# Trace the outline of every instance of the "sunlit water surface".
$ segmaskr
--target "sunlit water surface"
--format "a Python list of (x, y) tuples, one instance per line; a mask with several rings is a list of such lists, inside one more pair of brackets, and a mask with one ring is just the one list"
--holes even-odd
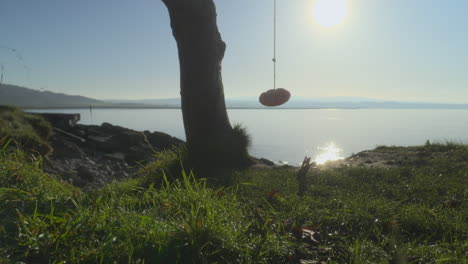
[[(447, 140), (468, 143), (468, 110), (390, 110), (386, 109), (330, 110), (303, 109), (293, 110), (260, 109), (256, 110), (228, 109), (231, 123), (240, 123), (247, 128), (252, 138), (251, 154), (258, 157), (263, 157), (274, 161), (298, 165), (307, 156), (311, 156), (317, 163), (322, 163), (327, 160), (340, 159), (363, 150), (374, 148), (379, 145), (419, 145), (424, 144), (426, 140), (437, 141), (443, 141)], [(138, 130), (161, 131), (182, 139), (185, 138), (181, 111), (177, 109), (93, 109), (91, 114), (90, 109), (74, 109), (56, 110), (43, 110), (39, 112), (52, 112), (75, 113), (81, 114), (81, 124), (100, 124), (105, 122)]]

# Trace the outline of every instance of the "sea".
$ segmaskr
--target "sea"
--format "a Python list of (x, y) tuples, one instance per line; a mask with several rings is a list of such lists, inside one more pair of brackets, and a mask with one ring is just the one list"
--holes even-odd
[[(421, 145), (427, 142), (449, 142), (468, 143), (468, 110), (440, 109), (265, 109), (227, 109), (231, 124), (240, 124), (246, 128), (252, 139), (250, 153), (254, 156), (268, 159), (280, 164), (299, 165), (306, 155), (316, 160), (331, 155), (336, 159), (344, 158), (364, 150), (372, 149), (380, 145), (400, 146)], [(166, 133), (184, 140), (185, 136), (181, 110), (177, 109), (43, 109), (28, 111), (35, 112), (64, 113), (77, 113), (81, 115), (80, 124), (100, 125), (104, 122), (140, 131), (158, 131)]]

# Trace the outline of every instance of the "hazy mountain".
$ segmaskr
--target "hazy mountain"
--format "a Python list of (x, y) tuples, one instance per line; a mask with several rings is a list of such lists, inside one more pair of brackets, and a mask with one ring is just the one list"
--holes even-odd
[(92, 105), (102, 104), (106, 102), (82, 96), (67, 95), (60, 93), (55, 93), (48, 91), (41, 91), (13, 85), (3, 84), (0, 87), (0, 104), (4, 104), (13, 105), (21, 107), (88, 107)]
[(174, 108), (180, 108), (181, 102), (180, 103), (180, 98), (165, 98), (163, 99), (152, 99), (130, 100), (104, 100), (107, 102), (120, 105), (142, 105), (150, 107), (151, 106), (165, 107)]
[(296, 98), (292, 98), (288, 103), (280, 108), (335, 108), (358, 109), (366, 108), (375, 109), (468, 109), (468, 104), (439, 103), (427, 102), (411, 102), (391, 101), (379, 99), (352, 97), (341, 97), (319, 98), (307, 98), (300, 97)]
[[(181, 103), (179, 98), (152, 99), (132, 100), (98, 100), (82, 96), (67, 95), (60, 93), (55, 93), (47, 91), (40, 91), (13, 85), (6, 85), (4, 84), (0, 86), (0, 104), (9, 104), (27, 108), (77, 108), (93, 106), (93, 107), (120, 108), (180, 108)], [(293, 96), (289, 102), (284, 105), (276, 108), (283, 109), (318, 109), (322, 108), (329, 109), (333, 108), (356, 109), (362, 108), (379, 109), (468, 109), (468, 104), (433, 103), (388, 101), (380, 99), (376, 99), (360, 97), (336, 97), (314, 98), (297, 97)], [(227, 108), (266, 108), (259, 103), (256, 96), (247, 97), (227, 98), (226, 102)]]
[[(388, 101), (380, 99), (376, 99), (360, 97), (334, 97), (316, 98), (292, 97), (290, 101), (284, 105), (276, 108), (282, 109), (299, 108), (310, 108), (314, 109), (325, 108), (336, 108), (357, 109), (361, 108), (400, 109), (468, 109), (468, 104), (433, 103), (419, 102), (410, 102)], [(165, 99), (155, 99), (133, 100), (109, 100), (110, 102), (117, 103), (133, 104), (135, 105), (142, 104), (146, 106), (171, 107), (176, 108), (180, 107), (180, 98), (169, 98)], [(226, 104), (228, 108), (266, 108), (259, 103), (257, 97), (240, 97), (238, 98), (226, 98)]]

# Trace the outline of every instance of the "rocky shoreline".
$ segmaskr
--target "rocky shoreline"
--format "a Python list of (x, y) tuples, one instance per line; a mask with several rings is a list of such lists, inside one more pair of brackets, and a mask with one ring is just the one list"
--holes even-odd
[(101, 126), (76, 124), (81, 117), (77, 114), (39, 114), (48, 120), (54, 128), (54, 132), (49, 141), (53, 151), (45, 158), (44, 171), (50, 174), (57, 175), (76, 186), (86, 189), (91, 189), (102, 186), (106, 183), (130, 177), (136, 171), (144, 164), (155, 159), (154, 154), (159, 151), (170, 149), (185, 142), (162, 132), (136, 131), (104, 122)]
[[(129, 178), (145, 164), (156, 159), (154, 153), (170, 149), (186, 143), (182, 140), (161, 132), (137, 131), (107, 123), (100, 125), (85, 125), (79, 124), (80, 114), (64, 114), (38, 113), (49, 121), (54, 128), (49, 143), (53, 150), (44, 160), (44, 171), (71, 183), (85, 190), (95, 189), (115, 180)], [(262, 168), (276, 167), (275, 163), (266, 159), (251, 157), (254, 163), (253, 167)]]
[[(155, 160), (155, 153), (173, 148), (186, 143), (182, 140), (161, 132), (137, 131), (107, 123), (100, 125), (86, 125), (78, 124), (80, 118), (79, 114), (44, 114), (40, 114), (54, 126), (54, 133), (48, 141), (54, 151), (45, 157), (44, 166), (44, 171), (57, 176), (85, 190), (98, 188), (114, 180), (120, 180), (130, 177), (145, 164)], [(408, 147), (403, 151), (399, 151), (394, 147), (379, 147), (373, 150), (367, 150), (353, 155), (345, 159), (331, 162), (316, 167), (320, 169), (325, 169), (341, 167), (376, 167), (385, 168), (409, 165), (415, 166), (427, 163), (436, 158), (451, 154), (444, 151), (434, 151), (428, 152), (425, 148), (415, 147)], [(292, 167), (290, 166), (279, 166), (267, 159), (251, 157), (254, 163), (253, 168)]]

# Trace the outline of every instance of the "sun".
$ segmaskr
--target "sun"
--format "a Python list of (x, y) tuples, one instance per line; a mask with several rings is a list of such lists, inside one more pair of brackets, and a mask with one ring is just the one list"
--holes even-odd
[(347, 13), (347, 0), (316, 0), (313, 10), (314, 20), (315, 18), (316, 22), (322, 26), (328, 27), (332, 27), (337, 25), (341, 23), (346, 17)]

